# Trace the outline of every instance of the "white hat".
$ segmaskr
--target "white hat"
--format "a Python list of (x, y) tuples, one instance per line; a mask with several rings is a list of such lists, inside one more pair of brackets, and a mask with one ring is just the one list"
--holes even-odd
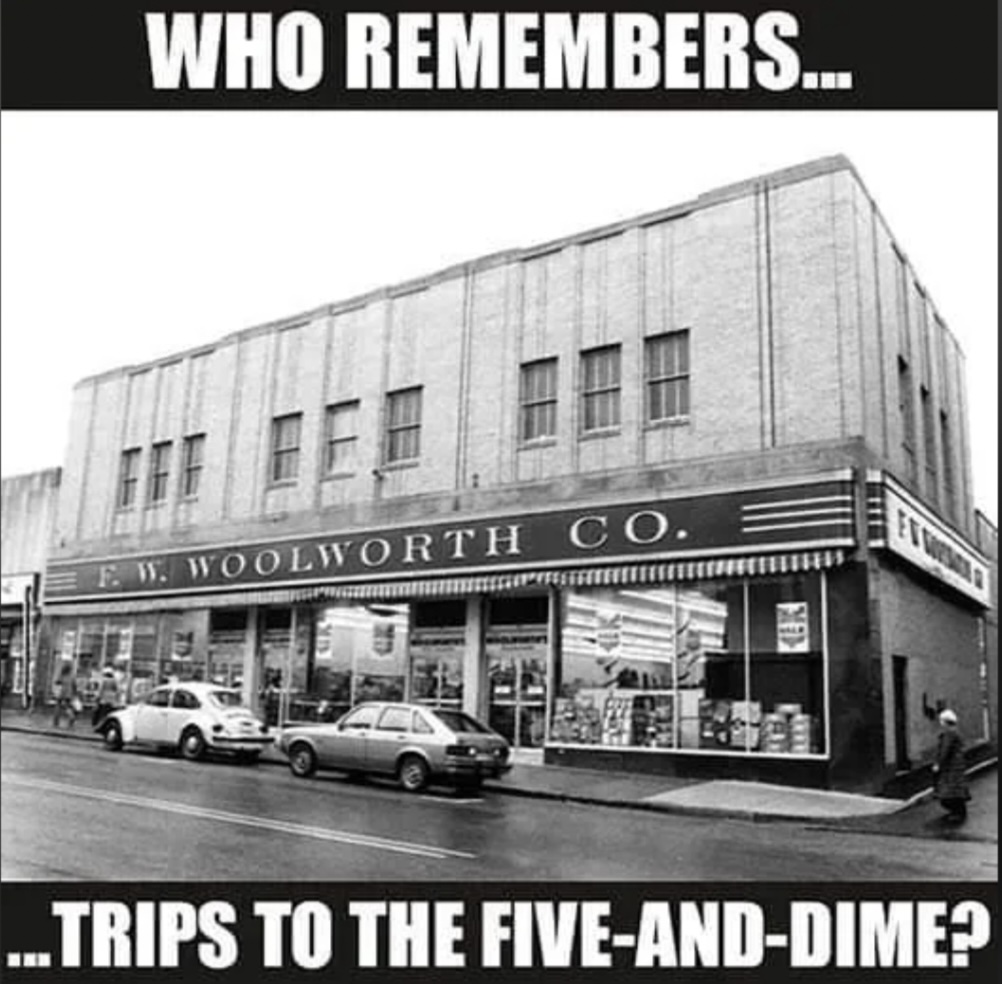
[(944, 725), (950, 724), (951, 725), (955, 725), (959, 722), (956, 715), (951, 709), (944, 709), (939, 715), (939, 722)]

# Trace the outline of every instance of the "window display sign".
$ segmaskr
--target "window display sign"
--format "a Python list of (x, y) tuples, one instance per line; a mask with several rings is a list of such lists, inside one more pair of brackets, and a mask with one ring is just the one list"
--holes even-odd
[(610, 656), (618, 654), (621, 645), (622, 635), (622, 624), (623, 618), (621, 613), (610, 613), (596, 612), (596, 642), (600, 651), (606, 655)]
[(116, 659), (123, 661), (131, 660), (133, 644), (133, 626), (125, 626), (120, 630), (118, 640), (118, 651), (116, 655)]
[(784, 653), (804, 653), (809, 651), (810, 647), (808, 615), (808, 606), (806, 602), (795, 602), (791, 603), (777, 603), (776, 608), (777, 640), (777, 651)]
[(383, 658), (392, 657), (394, 646), (395, 627), (392, 621), (374, 621), (372, 629), (372, 647), (374, 655)]
[(61, 654), (62, 658), (67, 659), (72, 659), (75, 651), (76, 637), (76, 630), (64, 630), (62, 635)]

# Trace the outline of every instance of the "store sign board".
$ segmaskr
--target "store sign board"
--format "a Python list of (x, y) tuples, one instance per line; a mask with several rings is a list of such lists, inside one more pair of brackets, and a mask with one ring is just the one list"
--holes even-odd
[(784, 653), (807, 653), (810, 649), (808, 610), (808, 602), (794, 602), (792, 603), (777, 603), (776, 608), (777, 634), (777, 651)]
[(364, 582), (373, 580), (638, 561), (822, 546), (848, 546), (854, 542), (853, 487), (848, 477), (734, 491), (506, 515), (485, 519), (432, 522), (401, 527), (345, 531), (332, 534), (89, 560), (52, 562), (46, 581), (45, 602), (50, 605), (62, 601), (202, 592), (278, 586)]
[(903, 489), (886, 483), (884, 487), (887, 548), (923, 570), (927, 573), (987, 607), (990, 605), (989, 586), (989, 568), (983, 557), (970, 545)]

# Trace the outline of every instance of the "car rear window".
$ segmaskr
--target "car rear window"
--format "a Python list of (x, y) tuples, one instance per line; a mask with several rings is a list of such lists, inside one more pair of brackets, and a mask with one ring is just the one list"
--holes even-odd
[(220, 689), (210, 691), (209, 696), (212, 702), (222, 707), (238, 707), (242, 705), (242, 701), (241, 694), (237, 691)]
[(451, 730), (458, 733), (489, 733), (489, 729), (484, 726), (470, 716), (461, 711), (437, 709), (431, 712), (435, 716)]

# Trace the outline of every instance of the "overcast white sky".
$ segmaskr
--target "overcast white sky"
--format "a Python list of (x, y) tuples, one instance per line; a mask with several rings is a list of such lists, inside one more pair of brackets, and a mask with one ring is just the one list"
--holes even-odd
[(8, 475), (61, 464), (66, 439), (71, 387), (85, 375), (213, 340), (227, 333), (504, 248), (527, 245), (683, 201), (714, 187), (821, 155), (849, 154), (967, 355), (976, 502), (997, 520), (997, 117), (995, 113), (413, 113), (4, 113), (0, 119), (2, 182), (2, 387), (2, 474)]

